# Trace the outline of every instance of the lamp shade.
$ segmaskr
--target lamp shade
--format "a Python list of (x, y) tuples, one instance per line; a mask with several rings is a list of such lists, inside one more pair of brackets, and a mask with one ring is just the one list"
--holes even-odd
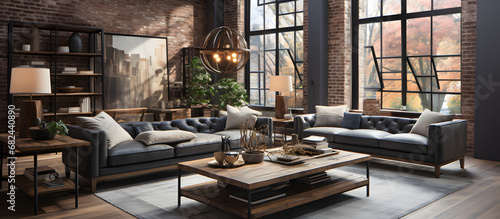
[(233, 29), (225, 26), (221, 26), (211, 31), (206, 37), (200, 51), (200, 57), (204, 66), (210, 71), (217, 73), (233, 73), (244, 67), (249, 58), (250, 50), (248, 49), (247, 44), (243, 36)]
[(11, 94), (50, 94), (51, 92), (50, 70), (46, 68), (12, 68), (10, 91)]
[(270, 76), (270, 85), (269, 89), (270, 91), (287, 92), (291, 92), (293, 91), (292, 78), (291, 76)]

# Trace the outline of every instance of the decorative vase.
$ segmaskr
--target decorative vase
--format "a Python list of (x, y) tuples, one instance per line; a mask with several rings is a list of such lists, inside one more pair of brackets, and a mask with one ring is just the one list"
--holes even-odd
[(51, 133), (47, 128), (41, 129), (37, 127), (33, 127), (35, 128), (30, 128), (29, 131), (32, 138), (36, 140), (49, 140), (53, 139), (56, 135), (56, 133)]
[(74, 32), (70, 37), (68, 41), (68, 44), (70, 52), (74, 52), (78, 53), (82, 52), (82, 40), (80, 36), (77, 32)]
[(241, 155), (246, 164), (255, 164), (263, 162), (264, 158), (264, 153), (262, 152), (256, 153), (252, 153), (242, 152), (242, 154)]
[(239, 152), (225, 152), (225, 160), (229, 165), (233, 165), (238, 159), (239, 155)]
[(214, 152), (214, 157), (219, 164), (220, 165), (222, 166), (225, 159), (225, 152), (223, 151), (216, 151), (218, 152)]

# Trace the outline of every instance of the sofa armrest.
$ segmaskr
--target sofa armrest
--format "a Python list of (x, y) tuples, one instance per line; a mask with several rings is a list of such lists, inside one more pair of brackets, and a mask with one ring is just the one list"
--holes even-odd
[(272, 141), (273, 127), (273, 123), (271, 118), (269, 117), (258, 117), (255, 126), (256, 128), (266, 124), (268, 125), (268, 133), (267, 131), (268, 139), (268, 144), (266, 145), (270, 146), (272, 145)]
[(316, 114), (306, 114), (302, 115), (298, 115), (294, 117), (294, 133), (296, 133), (301, 140), (302, 138), (302, 131), (306, 129), (314, 126), (316, 117)]
[[(99, 169), (107, 166), (107, 158), (108, 154), (107, 143), (107, 137), (105, 131), (96, 131), (88, 129), (81, 128), (80, 126), (68, 125), (68, 128), (70, 137), (84, 140), (89, 141), (91, 145), (88, 151), (84, 151), (80, 150), (81, 163), (85, 165), (80, 165), (80, 171), (89, 175), (92, 177), (96, 177), (99, 176)], [(68, 153), (63, 155), (63, 162), (68, 165), (75, 156), (74, 151), (68, 151)]]
[(436, 164), (441, 164), (452, 160), (466, 153), (467, 141), (467, 120), (455, 120), (446, 122), (432, 124), (429, 126), (428, 141), (429, 149), (428, 154), (434, 154)]

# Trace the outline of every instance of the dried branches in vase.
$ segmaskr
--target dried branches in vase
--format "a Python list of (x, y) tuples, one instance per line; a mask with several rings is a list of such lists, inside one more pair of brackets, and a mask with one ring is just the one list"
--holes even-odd
[(244, 122), (239, 126), (240, 132), (240, 145), (242, 149), (246, 152), (241, 154), (246, 163), (259, 163), (263, 161), (264, 156), (264, 152), (267, 146), (267, 141), (266, 137), (268, 132), (268, 125), (266, 124), (259, 127), (255, 129), (255, 122), (256, 122), (254, 118), (247, 118), (245, 122)]

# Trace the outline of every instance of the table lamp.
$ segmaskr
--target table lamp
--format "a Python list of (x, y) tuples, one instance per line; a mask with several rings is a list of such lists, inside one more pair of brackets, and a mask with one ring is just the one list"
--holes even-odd
[(50, 94), (51, 92), (50, 70), (46, 68), (13, 68), (11, 75), (10, 94), (30, 94), (30, 100), (24, 100), (21, 102), (19, 119), (19, 137), (29, 137), (29, 128), (35, 125), (36, 118), (43, 120), (43, 109), (41, 100), (32, 100), (32, 94)]
[(281, 92), (292, 92), (293, 91), (292, 78), (291, 76), (271, 76), (270, 79), (270, 85), (269, 90), (271, 91), (275, 91), (280, 92), (276, 97), (275, 102), (275, 117), (279, 119), (284, 119), (284, 116), (287, 112), (287, 108), (285, 98), (285, 96), (281, 95)]

